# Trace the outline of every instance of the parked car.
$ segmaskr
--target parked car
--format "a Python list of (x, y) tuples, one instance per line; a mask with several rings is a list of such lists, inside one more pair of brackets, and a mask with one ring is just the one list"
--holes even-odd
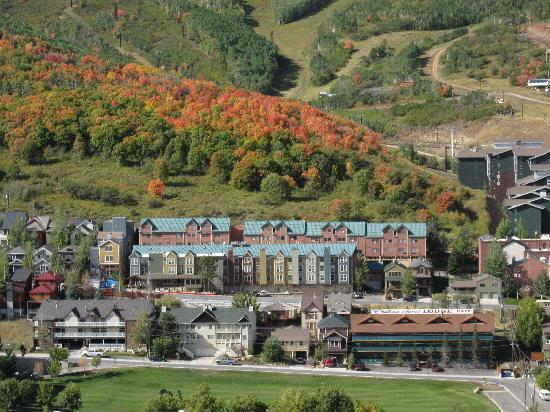
[(550, 391), (545, 389), (540, 389), (538, 393), (540, 398), (545, 401), (550, 400)]
[(472, 298), (463, 298), (459, 300), (459, 303), (462, 304), (470, 304), (474, 303)]
[(295, 359), (295, 363), (298, 364), (306, 364), (306, 359), (302, 357), (296, 357)]
[(361, 299), (363, 296), (361, 292), (355, 292), (353, 296), (356, 299)]
[(263, 297), (269, 296), (268, 295), (266, 291), (267, 290), (261, 290), (258, 295), (258, 296)]
[(421, 371), (421, 369), (417, 364), (413, 363), (412, 362), (409, 366), (409, 371), (413, 371), (413, 372), (417, 371)]
[(221, 358), (216, 360), (216, 364), (219, 365), (231, 365), (235, 366), (240, 365), (242, 364), (237, 360), (229, 358)]
[(81, 352), (81, 356), (84, 357), (103, 357), (103, 352), (97, 349), (83, 349)]
[(402, 299), (406, 302), (415, 302), (417, 300), (416, 296), (406, 296)]
[(327, 358), (323, 361), (323, 365), (326, 367), (332, 368), (336, 367), (337, 364), (335, 359), (333, 358)]
[(444, 368), (441, 367), (437, 364), (433, 364), (432, 367), (432, 372), (444, 372)]
[(152, 362), (166, 362), (166, 358), (159, 355), (151, 355), (150, 357), (149, 355), (149, 360)]
[(351, 370), (362, 371), (369, 371), (370, 369), (364, 365), (365, 364), (359, 362), (352, 366)]

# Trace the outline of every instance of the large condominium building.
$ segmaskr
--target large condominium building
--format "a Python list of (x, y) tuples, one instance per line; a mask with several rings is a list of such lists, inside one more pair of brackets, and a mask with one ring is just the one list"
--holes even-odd
[(34, 344), (42, 349), (60, 346), (72, 349), (79, 349), (84, 346), (97, 349), (123, 351), (131, 344), (136, 321), (142, 313), (152, 317), (154, 313), (154, 306), (151, 301), (143, 299), (118, 299), (116, 300), (54, 300), (42, 302), (33, 321), (34, 339)]
[(139, 231), (139, 244), (142, 245), (168, 244), (173, 245), (196, 245), (219, 244), (229, 244), (231, 231), (230, 218), (201, 217), (199, 218), (153, 218), (143, 219), (140, 224)]
[(355, 243), (359, 251), (368, 259), (384, 260), (407, 259), (426, 256), (426, 223), (367, 223), (359, 221), (310, 222), (298, 220), (290, 221), (246, 221), (244, 227), (244, 242), (251, 244), (286, 244), (309, 243)]
[(225, 286), (274, 286), (305, 285), (351, 285), (356, 244), (350, 243), (333, 244), (258, 245), (243, 245), (239, 246), (219, 245), (171, 246), (167, 245), (145, 246), (136, 246), (130, 257), (130, 275), (137, 281), (145, 282), (151, 287), (168, 287), (181, 286), (191, 289), (196, 289), (202, 287), (198, 271), (202, 257), (212, 257), (215, 262), (217, 279), (212, 283), (219, 291)]

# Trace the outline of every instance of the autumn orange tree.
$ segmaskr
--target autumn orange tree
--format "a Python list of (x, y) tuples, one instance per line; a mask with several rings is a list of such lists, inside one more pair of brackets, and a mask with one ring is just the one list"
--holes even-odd
[(160, 179), (152, 179), (149, 183), (147, 189), (148, 191), (153, 197), (158, 198), (162, 198), (164, 194), (165, 190), (165, 186), (164, 182)]

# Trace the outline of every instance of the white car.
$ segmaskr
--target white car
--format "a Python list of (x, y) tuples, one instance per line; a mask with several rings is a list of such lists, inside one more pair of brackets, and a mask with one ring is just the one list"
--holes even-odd
[(102, 357), (103, 355), (104, 354), (100, 351), (96, 349), (85, 349), (81, 351), (81, 356), (84, 357)]
[(538, 392), (540, 398), (545, 401), (550, 400), (550, 391), (546, 389), (540, 389)]

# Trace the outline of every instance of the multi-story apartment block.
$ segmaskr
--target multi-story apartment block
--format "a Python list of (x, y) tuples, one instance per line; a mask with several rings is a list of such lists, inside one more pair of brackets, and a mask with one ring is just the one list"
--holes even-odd
[(244, 242), (251, 244), (286, 244), (309, 243), (355, 243), (359, 251), (368, 259), (384, 260), (393, 259), (410, 259), (426, 256), (426, 223), (367, 223), (358, 221), (322, 222), (311, 222), (292, 220), (290, 221), (246, 221), (244, 227)]
[(213, 269), (215, 273), (215, 278), (211, 280), (211, 287), (219, 291), (223, 291), (224, 275), (227, 271), (229, 247), (224, 245), (206, 245), (186, 246), (178, 245), (174, 246), (164, 245), (149, 246), (141, 245), (134, 247), (129, 259), (130, 263), (130, 279), (132, 283), (144, 284), (151, 288), (181, 287), (187, 290), (198, 290), (203, 287), (201, 278), (199, 274), (199, 269), (203, 256), (213, 259)]
[(252, 286), (329, 285), (351, 285), (356, 244), (296, 244), (294, 245), (243, 245), (239, 246), (221, 245), (209, 245), (171, 246), (167, 245), (145, 246), (136, 246), (130, 256), (130, 276), (137, 281), (144, 281), (151, 287), (174, 287), (181, 286), (191, 289), (197, 289), (202, 287), (198, 273), (201, 257), (210, 256), (216, 260), (216, 273), (219, 277), (212, 283), (219, 291), (224, 286)]
[(206, 307), (200, 308), (173, 308), (170, 312), (177, 321), (180, 341), (180, 351), (195, 356), (215, 356), (226, 353), (242, 356), (250, 352), (254, 345), (256, 338), (256, 314), (253, 308), (215, 307)]
[(39, 346), (43, 349), (59, 346), (74, 349), (85, 347), (106, 350), (123, 351), (133, 344), (133, 332), (136, 321), (142, 313), (152, 317), (154, 313), (154, 306), (151, 301), (143, 299), (118, 299), (114, 300), (55, 300), (43, 302), (38, 310), (33, 322), (34, 338), (34, 345)]
[(169, 244), (176, 245), (196, 245), (219, 244), (229, 244), (231, 240), (230, 237), (231, 230), (230, 219), (226, 218), (200, 217), (202, 218), (149, 218), (141, 221), (139, 229), (139, 245)]

